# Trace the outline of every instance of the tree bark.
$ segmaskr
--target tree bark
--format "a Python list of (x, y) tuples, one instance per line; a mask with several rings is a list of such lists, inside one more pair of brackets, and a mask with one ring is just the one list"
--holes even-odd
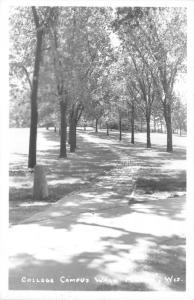
[[(28, 167), (33, 169), (36, 164), (36, 155), (37, 133), (38, 113), (37, 103), (38, 87), (38, 83), (40, 66), (42, 49), (43, 34), (43, 30), (39, 30), (36, 24), (36, 31), (37, 29), (36, 38), (36, 46), (35, 59), (33, 77), (31, 95), (31, 114), (30, 133), (29, 148), (28, 163)], [(33, 10), (34, 15), (34, 19), (38, 17), (36, 13), (37, 12)], [(35, 20), (35, 23), (39, 21), (37, 20), (39, 19)]]
[(151, 148), (151, 144), (150, 131), (150, 115), (147, 115), (146, 118), (147, 132), (147, 148)]
[(122, 120), (120, 115), (119, 117), (119, 141), (123, 140), (122, 139)]
[(170, 103), (166, 103), (164, 106), (164, 116), (166, 125), (167, 141), (167, 149), (166, 147), (167, 152), (173, 152), (172, 134), (172, 129), (171, 112), (171, 107)]
[(95, 132), (98, 133), (98, 119), (96, 119), (95, 128)]
[(108, 137), (109, 135), (109, 125), (107, 121), (106, 123), (107, 135)]
[(71, 127), (71, 120), (69, 117), (69, 126), (68, 139), (68, 143), (70, 146), (71, 142), (71, 130), (72, 132)]
[(74, 111), (73, 107), (72, 107), (69, 114), (69, 127), (68, 138), (68, 142), (69, 146), (71, 143), (71, 139), (72, 127), (71, 129), (72, 125), (72, 120)]
[(76, 146), (76, 121), (74, 117), (72, 117), (70, 121), (69, 132), (69, 138), (70, 148), (70, 152), (75, 152)]
[(131, 114), (131, 143), (134, 144), (134, 126), (135, 128), (134, 123), (134, 104), (132, 101)]
[(77, 146), (77, 126), (78, 122), (81, 117), (83, 111), (83, 107), (78, 103), (74, 105), (73, 105), (72, 109), (70, 113), (69, 124), (69, 136), (70, 152), (75, 152), (75, 150)]
[(60, 158), (65, 158), (67, 157), (66, 148), (67, 131), (66, 115), (67, 113), (66, 109), (66, 105), (65, 101), (61, 100), (60, 103), (60, 113), (61, 117), (60, 130)]

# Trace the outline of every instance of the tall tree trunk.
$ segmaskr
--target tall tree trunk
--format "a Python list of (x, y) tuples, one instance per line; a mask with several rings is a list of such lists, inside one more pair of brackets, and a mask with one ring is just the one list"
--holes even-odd
[(109, 125), (107, 121), (106, 123), (107, 135), (108, 137), (109, 135)]
[(71, 118), (69, 118), (69, 125), (68, 138), (68, 143), (70, 146), (71, 142), (71, 130), (72, 132), (71, 125)]
[(150, 115), (148, 115), (150, 114), (146, 115), (146, 119), (147, 131), (147, 148), (151, 148), (151, 144), (150, 131)]
[(70, 152), (75, 152), (76, 146), (76, 121), (74, 117), (70, 120), (70, 128), (69, 126), (70, 133), (69, 131), (70, 135), (69, 137), (70, 143)]
[(134, 126), (135, 128), (134, 123), (134, 115), (135, 107), (134, 109), (134, 104), (132, 101), (131, 114), (131, 143), (134, 144)]
[(154, 122), (154, 132), (156, 132), (156, 123), (155, 116), (153, 116)]
[(78, 103), (74, 105), (73, 106), (70, 114), (69, 125), (69, 136), (70, 152), (75, 152), (75, 150), (77, 146), (77, 126), (78, 122), (80, 119), (83, 111), (83, 107)]
[(68, 140), (68, 144), (70, 145), (71, 144), (71, 140), (72, 126), (72, 122), (74, 110), (73, 106), (71, 110), (70, 109), (69, 118), (69, 125)]
[(122, 119), (120, 115), (119, 117), (119, 141), (123, 140), (122, 139)]
[[(42, 48), (43, 34), (43, 30), (37, 30), (36, 39), (36, 46), (35, 59), (33, 77), (31, 95), (31, 114), (30, 133), (29, 148), (28, 163), (28, 167), (33, 169), (36, 164), (36, 154), (37, 134), (38, 113), (37, 103), (38, 87), (39, 72), (41, 59)], [(36, 12), (34, 18), (38, 16), (37, 15)]]
[(171, 113), (171, 105), (168, 103), (167, 102), (164, 106), (164, 116), (166, 125), (167, 139), (167, 149), (166, 147), (167, 152), (173, 152), (172, 134), (172, 130)]
[(60, 101), (60, 112), (61, 116), (60, 133), (60, 158), (65, 158), (67, 157), (66, 148), (67, 131), (66, 115), (67, 113), (66, 108), (66, 104), (64, 100)]
[(98, 133), (98, 119), (96, 118), (95, 128), (95, 132)]
[(180, 124), (180, 137), (182, 134), (182, 128)]
[(75, 119), (74, 132), (74, 147), (76, 150), (77, 146), (77, 123)]

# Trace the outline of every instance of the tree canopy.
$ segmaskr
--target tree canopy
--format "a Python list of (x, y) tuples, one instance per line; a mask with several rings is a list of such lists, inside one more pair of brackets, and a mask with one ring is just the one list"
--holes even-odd
[[(152, 120), (164, 120), (167, 133), (167, 151), (173, 151), (172, 134), (175, 128), (186, 129), (185, 121), (186, 117), (185, 109), (176, 93), (176, 83), (179, 75), (186, 72), (186, 9), (178, 7), (120, 7), (116, 8), (106, 7), (70, 7), (15, 7), (10, 9), (10, 126), (31, 126), (36, 116), (36, 111), (32, 117), (33, 103), (37, 106), (37, 119), (36, 123), (42, 126), (47, 123), (51, 123), (58, 127), (61, 135), (60, 152), (61, 157), (66, 157), (67, 125), (69, 128), (71, 151), (76, 151), (76, 127), (81, 118), (96, 122), (96, 127), (99, 120), (107, 126), (109, 123), (128, 118), (132, 137), (131, 141), (134, 143), (135, 122), (146, 121), (147, 131), (147, 147), (151, 147), (150, 126)], [(40, 65), (37, 70), (37, 61)]]

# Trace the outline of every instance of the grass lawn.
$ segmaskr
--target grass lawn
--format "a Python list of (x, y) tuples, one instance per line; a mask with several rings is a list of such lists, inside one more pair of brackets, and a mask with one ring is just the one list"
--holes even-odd
[(118, 161), (122, 161), (124, 156), (128, 159), (133, 166), (140, 166), (139, 170), (136, 176), (136, 194), (165, 194), (166, 197), (173, 196), (179, 196), (185, 193), (186, 185), (185, 158), (185, 137), (174, 136), (174, 153), (166, 153), (165, 149), (166, 135), (153, 133), (151, 137), (153, 146), (152, 149), (145, 149), (145, 133), (139, 133), (135, 135), (136, 141), (135, 145), (130, 145), (130, 138), (128, 133), (124, 133), (122, 142), (118, 142), (118, 132), (114, 131), (110, 131), (110, 136), (106, 136), (106, 132), (102, 130), (97, 134), (90, 130), (85, 133), (82, 129), (78, 130), (78, 148), (76, 153), (68, 153), (68, 159), (59, 159), (59, 135), (52, 130), (38, 129), (37, 163), (45, 166), (49, 188), (49, 198), (45, 201), (33, 201), (32, 196), (33, 175), (28, 171), (27, 166), (28, 141), (29, 129), (10, 129), (10, 225), (17, 224), (36, 213), (41, 211), (50, 206), (50, 205), (66, 195), (93, 185), (112, 169), (118, 166)]
[(37, 212), (41, 211), (48, 207), (53, 202), (55, 202), (64, 196), (96, 182), (98, 176), (105, 174), (105, 172), (113, 168), (114, 164), (118, 157), (104, 144), (100, 145), (86, 141), (85, 142), (83, 137), (78, 137), (78, 148), (76, 153), (68, 153), (68, 159), (59, 159), (59, 135), (51, 130), (47, 131), (39, 128), (38, 137), (37, 163), (45, 166), (49, 188), (49, 198), (45, 201), (33, 201), (32, 196), (33, 174), (31, 174), (27, 168), (28, 136), (28, 129), (10, 129), (10, 193), (9, 197), (10, 203), (10, 223), (15, 224)]

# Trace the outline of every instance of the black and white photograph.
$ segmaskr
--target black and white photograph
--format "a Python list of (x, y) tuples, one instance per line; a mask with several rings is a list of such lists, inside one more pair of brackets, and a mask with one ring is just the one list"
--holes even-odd
[(84, 5), (65, 4), (35, 5), (28, 2), (21, 6), (18, 0), (18, 5), (9, 5), (8, 10), (8, 38), (9, 42), (8, 77), (9, 92), (8, 107), (8, 169), (9, 173), (8, 220), (8, 264), (7, 279), (9, 292), (24, 291), (27, 299), (32, 291), (89, 292), (126, 292), (130, 300), (130, 292), (165, 292), (172, 293), (186, 292), (187, 269), (186, 265), (187, 181), (187, 94), (188, 7), (185, 0), (185, 6), (145, 5), (123, 5), (119, 2), (111, 6), (111, 2), (98, 5), (89, 1)]

